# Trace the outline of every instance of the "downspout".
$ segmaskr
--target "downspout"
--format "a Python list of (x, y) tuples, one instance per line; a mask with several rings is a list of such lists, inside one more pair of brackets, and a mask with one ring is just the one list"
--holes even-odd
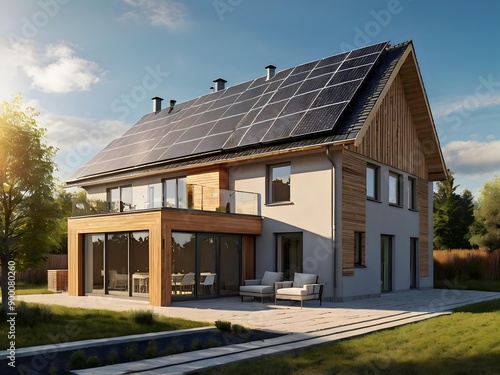
[(333, 301), (336, 301), (337, 287), (337, 270), (336, 268), (337, 264), (336, 257), (337, 259), (336, 238), (336, 213), (335, 215), (336, 209), (335, 205), (336, 193), (336, 188), (335, 173), (336, 167), (334, 158), (331, 150), (330, 149), (331, 146), (326, 146), (326, 155), (332, 166), (331, 171), (331, 194), (332, 204), (330, 205), (331, 215), (331, 229), (333, 264)]

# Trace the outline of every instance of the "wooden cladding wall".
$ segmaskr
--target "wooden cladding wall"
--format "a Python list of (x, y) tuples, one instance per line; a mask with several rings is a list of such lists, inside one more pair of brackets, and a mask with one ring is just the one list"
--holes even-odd
[(185, 178), (188, 185), (191, 185), (188, 192), (192, 200), (192, 208), (201, 210), (202, 209), (210, 211), (215, 211), (220, 205), (220, 196), (219, 189), (228, 189), (229, 185), (228, 168), (218, 167), (217, 168), (195, 174), (189, 175)]
[(343, 150), (342, 165), (342, 272), (344, 276), (350, 276), (354, 275), (354, 264), (355, 232), (365, 232), (366, 224), (366, 161), (361, 157), (347, 150)]
[(424, 179), (428, 179), (428, 174), (425, 157), (422, 144), (418, 137), (412, 115), (404, 91), (401, 77), (398, 75), (395, 79), (377, 111), (373, 120), (370, 124), (365, 124), (368, 128), (359, 146), (349, 145), (349, 149), (359, 153), (379, 162), (409, 173)]
[(417, 184), (417, 205), (419, 213), (419, 261), (420, 277), (427, 277), (429, 273), (429, 206), (428, 202), (429, 198), (428, 193), (428, 184), (426, 180), (418, 179)]
[[(149, 212), (118, 214), (114, 215), (74, 218), (68, 219), (68, 295), (84, 295), (84, 235), (95, 233), (123, 232), (145, 230), (149, 231), (149, 269), (150, 285), (161, 285), (162, 275), (161, 267), (162, 263), (161, 242), (160, 211), (153, 211)], [(160, 306), (161, 296), (160, 289), (155, 287), (150, 287), (149, 299), (150, 305)]]

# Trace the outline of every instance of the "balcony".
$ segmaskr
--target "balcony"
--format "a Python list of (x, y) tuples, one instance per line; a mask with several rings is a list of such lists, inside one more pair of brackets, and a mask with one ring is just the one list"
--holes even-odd
[(220, 189), (199, 185), (187, 184), (185, 191), (174, 196), (165, 196), (162, 183), (137, 186), (128, 186), (121, 189), (121, 200), (114, 194), (104, 193), (88, 194), (84, 190), (76, 194), (73, 204), (72, 216), (74, 217), (155, 209), (168, 208), (186, 209), (219, 212), (235, 214), (260, 215), (260, 194), (255, 193)]

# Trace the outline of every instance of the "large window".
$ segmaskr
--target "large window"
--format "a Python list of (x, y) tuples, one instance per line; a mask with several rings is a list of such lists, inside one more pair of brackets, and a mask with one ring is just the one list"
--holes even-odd
[(102, 234), (85, 234), (85, 292), (90, 293), (96, 293), (117, 294), (125, 296), (133, 296), (148, 297), (149, 289), (149, 233), (145, 230), (135, 232), (122, 232)]
[(188, 208), (187, 195), (187, 190), (186, 177), (170, 179), (164, 181), (164, 207), (181, 208)]
[(379, 200), (379, 193), (378, 195), (379, 187), (378, 189), (379, 183), (379, 168), (372, 165), (368, 165), (366, 169), (366, 192), (367, 198), (374, 200)]
[(123, 187), (119, 187), (107, 189), (107, 194), (108, 212), (120, 212), (129, 211), (133, 209), (132, 200), (132, 186), (125, 186)]
[(268, 203), (289, 202), (291, 197), (290, 192), (290, 185), (291, 167), (290, 163), (284, 163), (286, 164), (270, 165), (268, 171)]
[(408, 177), (408, 208), (412, 210), (416, 210), (417, 208), (417, 204), (416, 183), (416, 179), (412, 177)]
[(398, 174), (390, 171), (389, 176), (389, 204), (398, 206), (402, 206), (401, 191), (401, 175)]
[(302, 233), (285, 233), (277, 235), (277, 246), (278, 272), (283, 272), (284, 280), (293, 280), (294, 274), (296, 272), (303, 272), (303, 237)]

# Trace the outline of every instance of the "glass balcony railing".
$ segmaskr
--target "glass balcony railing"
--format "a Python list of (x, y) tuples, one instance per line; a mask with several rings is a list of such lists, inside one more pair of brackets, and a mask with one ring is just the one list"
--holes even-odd
[(84, 216), (120, 212), (124, 212), (163, 208), (193, 209), (198, 210), (253, 215), (260, 215), (260, 194), (254, 193), (221, 189), (199, 185), (187, 184), (186, 191), (170, 194), (165, 197), (161, 183), (139, 186), (125, 187), (118, 191), (114, 189), (113, 193), (88, 194), (84, 190), (75, 194), (73, 202), (73, 216)]

